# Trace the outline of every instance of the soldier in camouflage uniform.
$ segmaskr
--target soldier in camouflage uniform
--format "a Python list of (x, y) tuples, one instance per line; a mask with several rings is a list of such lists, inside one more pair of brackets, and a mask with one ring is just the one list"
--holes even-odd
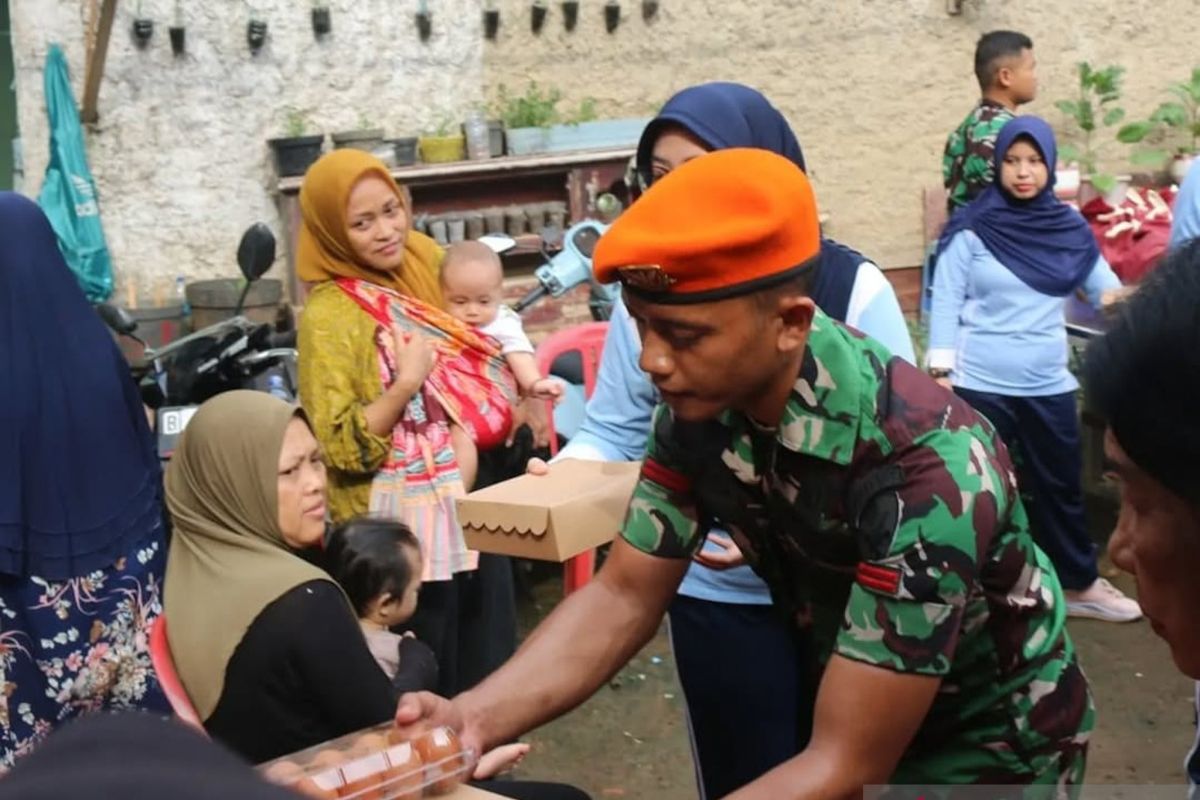
[(620, 280), (643, 341), (641, 363), (661, 392), (646, 459), (620, 536), (597, 579), (565, 601), (507, 665), (477, 688), (449, 702), (428, 696), (404, 698), (396, 716), (402, 726), (423, 719), (456, 725), (469, 745), (486, 748), (567, 710), (593, 691), (652, 635), (678, 581), (714, 521), (728, 529), (795, 624), (812, 627), (820, 655), (809, 668), (822, 674), (810, 747), (731, 796), (740, 799), (857, 795), (868, 784), (1040, 783), (1063, 786), (1081, 782), (1094, 711), (1087, 683), (1065, 628), (1065, 605), (1054, 571), (1031, 539), (1007, 452), (992, 426), (964, 402), (879, 344), (823, 315), (806, 295), (808, 274), (819, 255), (817, 212), (807, 180), (792, 163), (768, 151), (731, 149), (700, 156), (659, 181), (606, 232), (594, 254), (598, 280)]
[(994, 31), (983, 35), (977, 45), (975, 55), (975, 71), (983, 97), (957, 128), (948, 137), (944, 150), (942, 172), (947, 195), (948, 214), (966, 205), (993, 182), (994, 145), (997, 137), (1006, 122), (1013, 118), (1016, 108), (1035, 99), (1037, 86), (1036, 69), (1031, 40), (1025, 35), (1010, 31)]

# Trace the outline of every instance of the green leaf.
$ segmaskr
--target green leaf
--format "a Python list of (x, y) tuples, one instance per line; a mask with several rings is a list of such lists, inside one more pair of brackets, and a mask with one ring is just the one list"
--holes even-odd
[(1126, 144), (1133, 144), (1140, 143), (1155, 127), (1153, 122), (1147, 121), (1127, 123), (1119, 129), (1116, 136), (1117, 140)]
[(1077, 119), (1079, 126), (1085, 131), (1089, 132), (1095, 130), (1095, 117), (1092, 104), (1087, 100), (1081, 100), (1078, 107)]
[(1106, 174), (1094, 174), (1089, 177), (1092, 184), (1099, 192), (1107, 193), (1113, 190), (1116, 185), (1116, 180), (1114, 176)]
[(1060, 100), (1054, 104), (1056, 108), (1066, 115), (1073, 118), (1077, 117), (1078, 111), (1078, 105), (1075, 101), (1067, 100)]
[(1077, 162), (1081, 155), (1078, 147), (1070, 144), (1065, 144), (1060, 148), (1059, 153), (1060, 160), (1064, 163)]
[(1163, 150), (1140, 150), (1134, 152), (1130, 159), (1133, 164), (1140, 166), (1155, 166), (1162, 167), (1171, 154)]
[(1153, 113), (1150, 118), (1152, 121), (1161, 123), (1171, 127), (1181, 127), (1186, 126), (1189, 120), (1189, 115), (1187, 110), (1182, 104), (1173, 102), (1164, 102)]
[(1119, 107), (1108, 109), (1103, 118), (1103, 122), (1105, 126), (1111, 126), (1121, 122), (1124, 118), (1126, 113), (1124, 108)]

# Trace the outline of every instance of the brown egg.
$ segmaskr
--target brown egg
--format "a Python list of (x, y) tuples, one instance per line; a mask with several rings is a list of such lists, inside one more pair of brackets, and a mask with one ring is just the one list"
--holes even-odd
[(281, 760), (270, 763), (261, 768), (262, 775), (272, 782), (287, 786), (304, 777), (304, 769), (298, 764), (289, 760)]
[(415, 748), (408, 741), (388, 748), (386, 755), (389, 764), (387, 789), (394, 800), (420, 800), (424, 781), (423, 761)]
[[(314, 800), (336, 800), (339, 796), (336, 790), (323, 788), (315, 778), (305, 777), (290, 785), (292, 789)], [(318, 774), (317, 779), (321, 778)]]
[(449, 793), (465, 779), (464, 769), (466, 762), (461, 746), (454, 732), (450, 728), (442, 726), (431, 730), (411, 742), (426, 766), (426, 779), (432, 782), (428, 789), (430, 795), (439, 795)]
[(338, 790), (338, 796), (344, 798), (353, 798), (357, 800), (382, 800), (385, 796), (384, 785), (388, 770), (388, 763), (382, 749), (377, 749), (373, 752), (353, 758), (342, 765), (341, 771), (346, 781), (345, 786)]
[(312, 791), (321, 792), (321, 794), (309, 794), (309, 796), (332, 800), (341, 796), (341, 790), (345, 784), (340, 768), (346, 757), (344, 753), (336, 749), (329, 748), (316, 752), (307, 766), (308, 776), (306, 780), (313, 785), (306, 790), (306, 794)]

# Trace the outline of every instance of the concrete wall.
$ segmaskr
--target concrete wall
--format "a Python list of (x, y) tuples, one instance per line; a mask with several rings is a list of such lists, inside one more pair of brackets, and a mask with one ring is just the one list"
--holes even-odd
[[(529, 31), (529, 0), (497, 0), (503, 22), (496, 42), (482, 39), (479, 1), (430, 0), (436, 35), (427, 45), (419, 42), (411, 19), (416, 0), (332, 0), (334, 33), (326, 42), (313, 42), (306, 3), (290, 0), (184, 2), (189, 54), (178, 60), (170, 52), (166, 28), (173, 16), (171, 0), (143, 0), (144, 12), (158, 23), (147, 50), (135, 49), (129, 31), (137, 2), (121, 2), (100, 97), (101, 118), (87, 142), (120, 284), (133, 283), (141, 294), (163, 294), (176, 274), (203, 277), (232, 274), (235, 242), (244, 226), (259, 218), (281, 228), (272, 193), (274, 174), (265, 140), (280, 133), (285, 106), (306, 109), (316, 127), (328, 131), (353, 126), (364, 113), (396, 135), (417, 132), (494, 94), (502, 84), (518, 90), (531, 78), (564, 91), (566, 108), (594, 96), (603, 115), (648, 115), (676, 89), (704, 80), (735, 79), (760, 87), (788, 114), (802, 142), (832, 233), (891, 267), (915, 265), (921, 256), (921, 187), (937, 182), (943, 139), (977, 97), (970, 62), (978, 34), (998, 26), (1022, 29), (1034, 37), (1044, 98), (1030, 108), (1058, 125), (1063, 121), (1050, 102), (1074, 94), (1073, 64), (1081, 59), (1127, 66), (1126, 103), (1132, 113), (1145, 114), (1164, 97), (1167, 83), (1187, 76), (1197, 56), (1195, 0), (1067, 0), (965, 0), (962, 16), (947, 16), (944, 0), (660, 0), (657, 18), (644, 23), (639, 0), (621, 0), (625, 19), (613, 35), (604, 31), (602, 2), (583, 0), (576, 32), (565, 33), (557, 0), (539, 37)], [(45, 165), (47, 141), (41, 71), (49, 42), (65, 46), (77, 88), (84, 82), (84, 3), (79, 0), (11, 0), (20, 120), (26, 156), (25, 190), (36, 194)], [(270, 41), (260, 54), (251, 57), (244, 38), (250, 4), (271, 23)]]

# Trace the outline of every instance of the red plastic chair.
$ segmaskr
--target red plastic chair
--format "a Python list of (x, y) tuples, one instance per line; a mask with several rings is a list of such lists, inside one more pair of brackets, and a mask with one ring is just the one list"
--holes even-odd
[(159, 681), (175, 715), (183, 722), (205, 734), (203, 724), (177, 674), (167, 637), (166, 618), (160, 615), (151, 625), (149, 645), (151, 661)]
[[(585, 397), (590, 398), (594, 390), (599, 365), (608, 328), (608, 322), (589, 322), (555, 332), (546, 338), (537, 348), (535, 355), (536, 363), (542, 375), (549, 375), (552, 363), (561, 355), (571, 352), (578, 352), (582, 360)], [(569, 595), (589, 582), (594, 572), (595, 564), (595, 550), (589, 550), (568, 560), (564, 567), (564, 594)], [(550, 453), (555, 456), (558, 450), (556, 433), (553, 422), (553, 411), (552, 406), (549, 414), (550, 430)]]

